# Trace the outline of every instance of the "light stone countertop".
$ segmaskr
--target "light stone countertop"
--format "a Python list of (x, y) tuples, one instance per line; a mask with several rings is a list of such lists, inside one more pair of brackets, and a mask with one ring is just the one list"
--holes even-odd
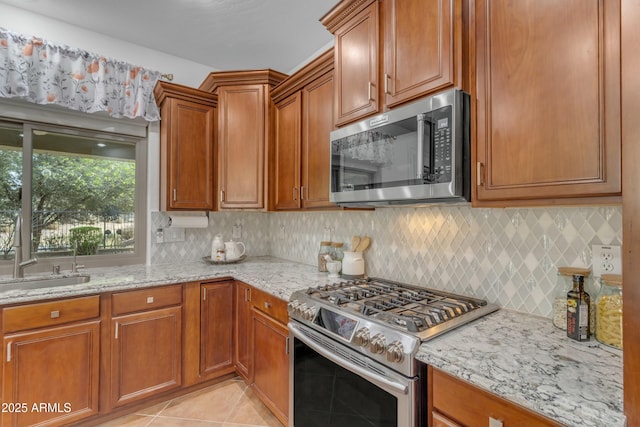
[(443, 371), (568, 426), (583, 427), (622, 427), (626, 424), (623, 412), (623, 392), (622, 351), (602, 345), (593, 339), (589, 342), (578, 342), (567, 338), (566, 332), (554, 327), (550, 319), (502, 309), (422, 344), (417, 359)]
[[(593, 427), (624, 427), (622, 380), (622, 352), (600, 345), (596, 342), (580, 343), (568, 339), (565, 332), (554, 327), (549, 319), (503, 309), (422, 344), (417, 359), (568, 426)], [(87, 269), (79, 273), (91, 275), (91, 280), (85, 284), (26, 290), (2, 291), (2, 285), (11, 280), (8, 276), (0, 276), (0, 305), (94, 294), (105, 292), (140, 289), (154, 286), (230, 277), (240, 280), (285, 300), (296, 290), (328, 283), (327, 274), (317, 272), (317, 267), (271, 257), (250, 257), (242, 263), (215, 266), (203, 261), (173, 265), (141, 265)], [(28, 275), (27, 280), (51, 275)]]
[[(25, 290), (13, 290), (3, 291), (2, 286), (12, 279), (6, 276), (0, 276), (0, 305), (19, 303), (47, 299), (71, 297), (106, 292), (137, 289), (161, 285), (207, 280), (225, 277), (232, 277), (287, 301), (294, 290), (327, 283), (327, 273), (319, 273), (316, 267), (270, 257), (249, 257), (244, 261), (236, 264), (214, 265), (204, 261), (171, 265), (138, 265), (118, 267), (85, 269), (79, 275), (90, 275), (90, 281), (84, 284)], [(49, 275), (34, 275), (27, 276), (24, 280), (54, 276)], [(71, 276), (71, 274), (62, 274), (55, 277)]]

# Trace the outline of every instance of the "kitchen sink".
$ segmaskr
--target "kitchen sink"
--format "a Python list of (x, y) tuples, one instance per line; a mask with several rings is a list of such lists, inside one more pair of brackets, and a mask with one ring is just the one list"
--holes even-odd
[(0, 284), (0, 292), (12, 290), (25, 290), (75, 285), (89, 282), (91, 276), (87, 275), (78, 275), (80, 276), (58, 277), (48, 277), (29, 280), (22, 280), (12, 281)]

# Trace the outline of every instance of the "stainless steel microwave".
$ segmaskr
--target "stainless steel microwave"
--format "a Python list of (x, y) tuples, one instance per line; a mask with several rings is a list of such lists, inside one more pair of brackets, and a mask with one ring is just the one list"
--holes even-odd
[(331, 160), (330, 201), (345, 206), (378, 206), (400, 204), (416, 204), (470, 201), (470, 138), (469, 95), (458, 89), (452, 89), (331, 132)]

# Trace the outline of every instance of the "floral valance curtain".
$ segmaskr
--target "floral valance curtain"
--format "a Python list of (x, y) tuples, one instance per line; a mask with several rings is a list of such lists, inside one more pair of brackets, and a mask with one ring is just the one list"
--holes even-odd
[(111, 59), (92, 53), (62, 45), (53, 45), (41, 39), (23, 36), (0, 28), (0, 97), (12, 98), (17, 97), (39, 104), (55, 104), (79, 111), (91, 113), (105, 110), (113, 117), (143, 118), (149, 121), (159, 120), (160, 116), (153, 93), (154, 87), (160, 76), (159, 72), (149, 70), (124, 62)]

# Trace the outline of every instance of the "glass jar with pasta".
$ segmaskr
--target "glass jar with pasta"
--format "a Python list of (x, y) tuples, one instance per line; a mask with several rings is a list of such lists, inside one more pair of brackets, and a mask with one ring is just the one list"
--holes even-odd
[(623, 314), (622, 299), (622, 275), (601, 275), (602, 284), (600, 292), (596, 300), (596, 328), (595, 332), (596, 338), (600, 343), (620, 349), (623, 349), (622, 326), (622, 318)]
[[(590, 291), (590, 287), (588, 286), (591, 270), (586, 268), (576, 267), (558, 267), (558, 273), (557, 288), (554, 294), (553, 309), (553, 316), (552, 321), (555, 326), (565, 331), (567, 327), (566, 321), (567, 303), (567, 294), (572, 288), (572, 278), (574, 274), (582, 275), (585, 279), (585, 289)], [(595, 325), (595, 312), (591, 319), (591, 326)], [(596, 295), (592, 293), (591, 295)]]

